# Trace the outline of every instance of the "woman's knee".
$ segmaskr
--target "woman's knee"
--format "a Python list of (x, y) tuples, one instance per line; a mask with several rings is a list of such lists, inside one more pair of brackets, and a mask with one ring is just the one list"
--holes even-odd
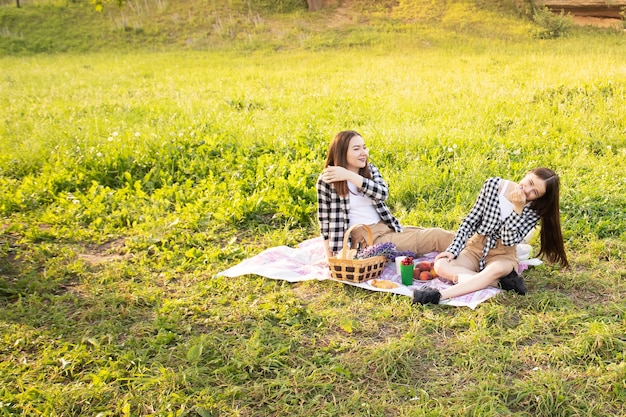
[(448, 259), (443, 258), (436, 261), (435, 262), (433, 268), (438, 275), (446, 278), (452, 275), (452, 266)]
[(490, 264), (485, 268), (494, 279), (498, 279), (509, 274), (513, 270), (515, 269), (514, 265), (508, 262), (497, 262)]

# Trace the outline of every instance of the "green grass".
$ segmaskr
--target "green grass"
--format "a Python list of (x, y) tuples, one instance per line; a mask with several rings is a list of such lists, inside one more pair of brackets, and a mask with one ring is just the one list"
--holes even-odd
[[(405, 5), (385, 15), (370, 1), (346, 26), (325, 31), (312, 24), (332, 17), (329, 9), (318, 14), (259, 12), (267, 24), (251, 37), (209, 37), (197, 48), (149, 41), (152, 35), (126, 31), (135, 43), (69, 47), (71, 35), (56, 37), (51, 53), (41, 54), (29, 46), (0, 58), (0, 415), (201, 416), (344, 416), (601, 416), (626, 414), (626, 318), (624, 182), (626, 84), (624, 34), (577, 29), (565, 38), (543, 41), (533, 36), (534, 26), (509, 11), (477, 6), (471, 16), (455, 1), (413, 21), (415, 10)], [(292, 245), (316, 235), (314, 182), (323, 163), (328, 142), (337, 131), (349, 128), (362, 132), (391, 188), (390, 205), (403, 223), (454, 229), (472, 204), (483, 180), (492, 174), (515, 179), (537, 164), (553, 167), (562, 175), (562, 220), (571, 269), (563, 271), (545, 264), (527, 272), (528, 296), (505, 294), (480, 305), (476, 310), (441, 306), (413, 307), (407, 297), (375, 293), (327, 281), (292, 284), (251, 276), (224, 278), (215, 274), (271, 246)], [(3, 19), (13, 11), (1, 6)]]

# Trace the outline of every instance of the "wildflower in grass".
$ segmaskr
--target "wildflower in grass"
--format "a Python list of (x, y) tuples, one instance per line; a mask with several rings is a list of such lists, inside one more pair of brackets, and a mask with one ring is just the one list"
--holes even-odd
[(68, 193), (66, 198), (68, 199), (66, 200), (73, 202), (71, 203), (76, 204), (74, 205), (80, 204), (80, 200), (73, 195), (72, 193)]

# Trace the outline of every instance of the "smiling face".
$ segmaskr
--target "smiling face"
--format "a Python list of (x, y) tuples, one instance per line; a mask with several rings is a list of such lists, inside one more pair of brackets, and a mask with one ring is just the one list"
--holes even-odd
[(522, 187), (526, 197), (526, 201), (532, 201), (540, 198), (545, 195), (546, 191), (546, 182), (535, 174), (531, 172), (526, 175), (518, 184)]
[(358, 173), (360, 169), (366, 167), (368, 160), (368, 150), (362, 137), (358, 135), (351, 137), (349, 144), (346, 154), (347, 164), (346, 168), (351, 171)]

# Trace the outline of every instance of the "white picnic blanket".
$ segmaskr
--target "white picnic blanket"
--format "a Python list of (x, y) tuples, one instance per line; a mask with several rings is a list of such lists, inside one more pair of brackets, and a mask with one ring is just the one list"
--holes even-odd
[[(318, 237), (301, 242), (296, 248), (281, 246), (270, 248), (228, 269), (217, 274), (218, 276), (233, 277), (251, 274), (291, 282), (296, 282), (310, 280), (334, 280), (331, 275), (323, 244), (322, 238)], [(352, 283), (344, 281), (336, 281), (374, 291), (390, 292), (411, 297), (414, 289), (420, 289), (424, 287), (435, 288), (442, 290), (452, 285), (438, 279), (427, 281), (414, 281), (413, 285), (405, 286), (401, 284), (401, 278), (396, 272), (395, 263), (389, 262), (378, 279), (386, 279), (399, 283), (398, 287), (391, 289), (383, 289), (375, 287), (368, 281), (360, 283)], [(481, 303), (501, 292), (498, 288), (488, 288), (476, 292), (446, 300), (440, 303), (455, 306), (466, 306), (474, 309)], [(520, 273), (530, 265), (536, 265), (541, 262), (535, 258), (520, 262)], [(437, 253), (431, 253), (417, 259), (418, 261), (425, 260), (432, 261)]]

